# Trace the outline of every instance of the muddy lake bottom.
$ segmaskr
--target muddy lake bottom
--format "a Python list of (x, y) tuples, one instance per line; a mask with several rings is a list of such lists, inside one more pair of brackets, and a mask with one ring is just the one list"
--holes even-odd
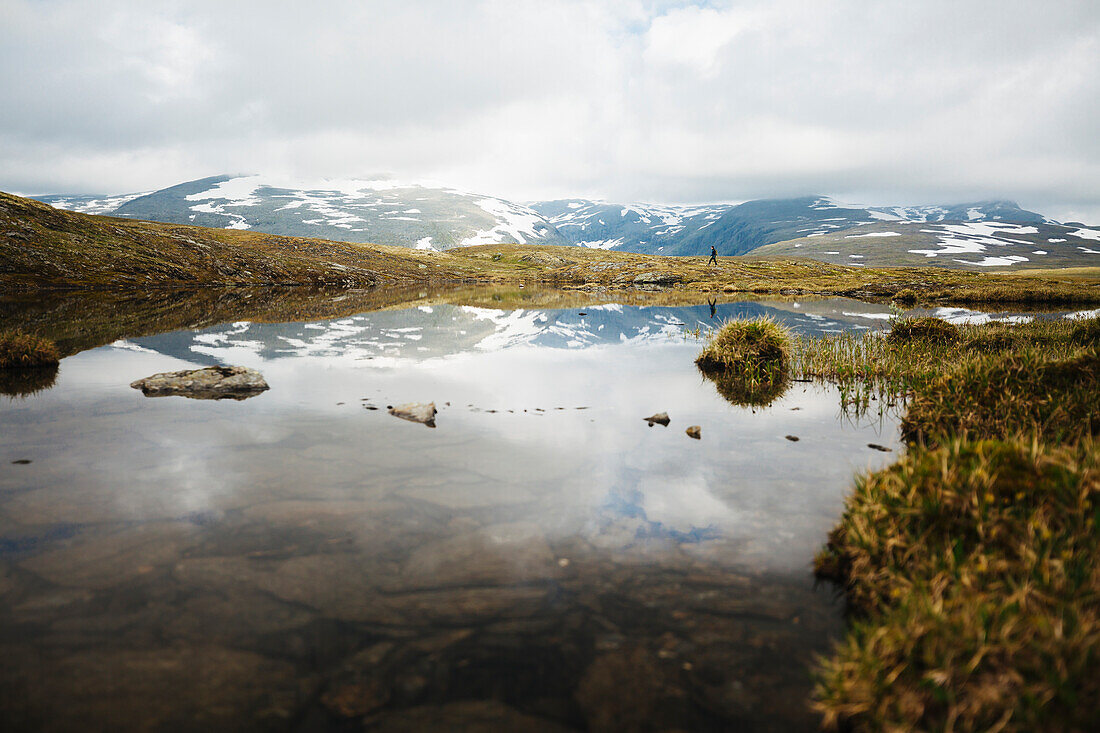
[[(826, 653), (843, 630), (843, 607), (831, 586), (815, 586), (809, 563), (838, 518), (855, 473), (888, 465), (901, 449), (893, 411), (846, 416), (834, 386), (799, 382), (766, 408), (731, 405), (693, 367), (702, 342), (690, 333), (729, 318), (769, 314), (806, 335), (887, 326), (885, 307), (835, 299), (800, 303), (737, 302), (659, 308), (607, 304), (552, 310), (419, 305), (314, 322), (262, 323), (247, 320), (118, 340), (65, 358), (52, 386), (34, 394), (0, 398), (0, 728), (6, 730), (810, 730), (818, 723), (808, 706), (812, 657)], [(261, 370), (272, 389), (244, 401), (145, 397), (129, 383), (152, 374), (215, 364), (243, 365)], [(388, 405), (433, 401), (439, 409), (435, 428), (392, 417)], [(663, 410), (671, 417), (667, 427), (642, 419)], [(701, 426), (701, 440), (684, 434), (689, 425)]]

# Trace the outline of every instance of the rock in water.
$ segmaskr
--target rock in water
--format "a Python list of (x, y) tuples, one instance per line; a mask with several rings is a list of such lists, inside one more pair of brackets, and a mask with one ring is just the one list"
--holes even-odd
[(145, 396), (152, 397), (177, 395), (197, 399), (226, 399), (243, 400), (257, 395), (270, 388), (259, 372), (249, 368), (237, 366), (215, 366), (201, 369), (155, 374), (151, 376), (131, 383), (130, 387), (141, 390)]
[(663, 426), (668, 426), (670, 419), (667, 412), (660, 412), (643, 419), (645, 419), (651, 428), (653, 424), (660, 424)]
[(408, 421), (417, 422), (433, 428), (435, 427), (435, 418), (437, 411), (434, 402), (425, 404), (423, 403), (408, 403), (391, 407), (388, 411), (392, 415)]
[(801, 439), (797, 436), (793, 435), (787, 435), (785, 436), (786, 440), (793, 442), (797, 442)]
[(685, 432), (690, 437), (697, 440), (701, 439), (701, 426), (695, 425), (688, 427)]

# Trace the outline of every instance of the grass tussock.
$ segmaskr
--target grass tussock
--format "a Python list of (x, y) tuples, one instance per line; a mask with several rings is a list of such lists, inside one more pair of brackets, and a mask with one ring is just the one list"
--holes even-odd
[(789, 368), (791, 336), (786, 327), (768, 317), (751, 320), (726, 322), (714, 335), (696, 359), (696, 365), (706, 378), (712, 381), (721, 395), (733, 404), (743, 406), (761, 406), (769, 404), (784, 392), (789, 382)]
[(913, 451), (896, 465), (861, 479), (842, 519), (817, 561), (818, 572), (844, 583), (852, 605), (862, 613), (832, 658), (821, 663), (816, 703), (829, 725), (843, 721), (856, 730), (1092, 730), (1100, 720), (1100, 573), (1097, 526), (1100, 501), (1100, 450), (1091, 440), (1067, 449), (1016, 440), (963, 442)]
[(743, 321), (737, 320), (727, 322), (719, 329), (696, 359), (697, 366), (704, 371), (717, 372), (740, 371), (747, 368), (756, 368), (778, 364), (786, 364), (789, 358), (791, 338), (789, 332), (784, 326), (768, 317)]
[(1100, 356), (1095, 345), (1100, 319), (960, 326), (949, 340), (938, 325), (917, 328), (904, 321), (896, 336), (842, 336), (794, 344), (796, 373), (831, 377), (852, 390), (856, 384), (885, 393), (907, 409), (901, 425), (910, 448), (897, 464), (859, 479), (842, 518), (814, 563), (817, 574), (841, 583), (858, 617), (832, 656), (820, 662), (815, 703), (826, 723), (856, 730), (998, 730), (1031, 731), (1094, 730), (1100, 726), (1100, 445), (1094, 436), (1100, 431)]
[(48, 340), (34, 335), (12, 331), (0, 332), (0, 369), (22, 369), (54, 365), (60, 361), (60, 354), (55, 344)]
[(925, 343), (943, 344), (956, 342), (960, 339), (959, 327), (941, 319), (932, 317), (919, 317), (899, 319), (895, 320), (886, 338), (890, 344), (904, 344), (919, 341)]
[(902, 423), (902, 436), (909, 442), (941, 442), (951, 436), (965, 436), (981, 439), (1021, 432), (1038, 436), (1050, 442), (1075, 442), (1083, 436), (1100, 434), (1100, 356), (1094, 350), (1066, 359), (1049, 361), (1034, 350), (1001, 358), (970, 358), (932, 381), (912, 396)]
[[(1100, 329), (1100, 318), (1075, 322), (1063, 320), (1036, 320), (1026, 323), (989, 323), (977, 325), (928, 324), (937, 319), (899, 319), (886, 336), (871, 332), (861, 334), (845, 333), (819, 338), (799, 338), (792, 343), (792, 372), (799, 377), (829, 379), (839, 384), (843, 394), (859, 407), (866, 407), (874, 395), (880, 405), (901, 404), (945, 378), (945, 373), (984, 375), (1001, 360), (1016, 358), (1030, 365), (1071, 359), (1096, 341), (1091, 340)], [(914, 327), (914, 320), (925, 322)]]

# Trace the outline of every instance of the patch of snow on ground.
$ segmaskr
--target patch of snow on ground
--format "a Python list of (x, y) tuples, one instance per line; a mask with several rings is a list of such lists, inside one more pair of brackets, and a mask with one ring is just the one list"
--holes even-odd
[(432, 249), (432, 237), (428, 236), (417, 240), (415, 247), (417, 249), (428, 250)]
[(1100, 254), (1100, 251), (1095, 250), (1082, 246), (1078, 246), (1078, 249), (1086, 253), (1095, 254)]
[(997, 266), (1008, 266), (1016, 264), (1020, 262), (1027, 262), (1029, 258), (1015, 255), (1010, 255), (1003, 257), (985, 257), (980, 261), (971, 261), (956, 259), (954, 261), (959, 263), (984, 267)]
[(1050, 238), (1049, 237), (1048, 242), (1053, 243), (1062, 243), (1067, 241), (1066, 239), (1056, 238)]
[(1041, 250), (1037, 250), (1032, 252), (1033, 255), (1045, 255), (1049, 253), (1046, 251)]
[(888, 237), (902, 236), (900, 232), (875, 232), (864, 234), (848, 235), (844, 238), (865, 238)]
[(1074, 236), (1080, 238), (1090, 239), (1100, 241), (1100, 230), (1096, 230), (1083, 228), (1072, 232), (1068, 232), (1069, 236)]

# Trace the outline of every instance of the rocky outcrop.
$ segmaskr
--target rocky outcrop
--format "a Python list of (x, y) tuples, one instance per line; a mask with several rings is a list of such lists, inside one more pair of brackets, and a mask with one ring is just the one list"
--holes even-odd
[(151, 376), (131, 383), (131, 388), (140, 389), (146, 397), (154, 397), (178, 395), (195, 399), (228, 399), (243, 400), (257, 395), (270, 388), (259, 372), (250, 368), (235, 366), (230, 367), (216, 366), (199, 369), (155, 374)]
[(647, 272), (637, 275), (633, 280), (634, 285), (651, 286), (670, 286), (680, 282), (682, 278), (678, 275), (670, 273)]

